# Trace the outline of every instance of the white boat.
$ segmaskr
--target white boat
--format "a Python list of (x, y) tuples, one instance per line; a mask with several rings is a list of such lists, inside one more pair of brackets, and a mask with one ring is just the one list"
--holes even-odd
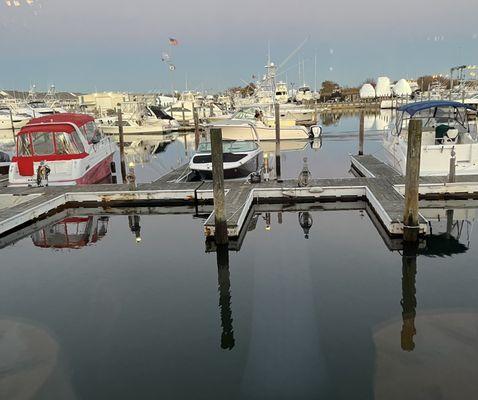
[(31, 100), (22, 105), (18, 106), (16, 111), (22, 114), (26, 114), (30, 116), (30, 118), (38, 118), (46, 115), (50, 115), (55, 114), (55, 110), (47, 105), (44, 101), (40, 100)]
[[(228, 140), (248, 140), (252, 135), (260, 141), (276, 140), (275, 124), (274, 117), (259, 113), (263, 110), (256, 106), (242, 109), (236, 112), (231, 119), (214, 123), (214, 127), (220, 127), (222, 130), (223, 139)], [(307, 128), (303, 126), (295, 125), (295, 121), (281, 119), (280, 140), (306, 140), (320, 137), (323, 128), (317, 125)]]
[(110, 138), (104, 137), (101, 131), (97, 127), (92, 117), (82, 114), (72, 114), (63, 113), (43, 117), (32, 120), (18, 132), (17, 139), (16, 154), (11, 163), (9, 173), (9, 185), (12, 186), (61, 185), (91, 184), (101, 182), (111, 174), (111, 163), (117, 147)]
[(303, 85), (302, 87), (298, 88), (295, 98), (298, 103), (302, 103), (305, 101), (311, 101), (313, 100), (313, 96), (309, 86)]
[(12, 111), (12, 116), (10, 116), (11, 109), (7, 106), (0, 106), (0, 129), (1, 131), (5, 130), (12, 131), (12, 119), (13, 121), (13, 126), (15, 130), (18, 130), (24, 126), (32, 118), (26, 114), (20, 114)]
[(276, 101), (280, 104), (285, 104), (289, 102), (289, 96), (288, 91), (287, 84), (283, 82), (278, 82), (276, 85), (276, 90), (275, 97)]
[[(262, 159), (263, 151), (255, 140), (228, 140), (223, 138), (223, 163), (224, 177), (227, 179), (246, 177), (252, 173), (260, 170), (262, 166)], [(189, 165), (190, 169), (198, 175), (202, 179), (212, 179), (212, 166), (211, 143), (209, 141), (200, 143), (196, 154), (191, 159)]]
[[(170, 132), (178, 129), (179, 123), (163, 111), (160, 107), (154, 106), (150, 107), (143, 103), (139, 102), (125, 102), (122, 104), (123, 118), (122, 124), (124, 135), (152, 135), (164, 132)], [(117, 116), (103, 116), (96, 119), (98, 124), (105, 134), (110, 135), (119, 135), (119, 122)]]
[(450, 101), (437, 100), (412, 103), (403, 106), (398, 109), (399, 114), (395, 123), (385, 134), (383, 144), (386, 151), (387, 160), (390, 165), (403, 174), (406, 172), (406, 164), (408, 140), (408, 126), (411, 118), (422, 120), (422, 133), (420, 171), (421, 176), (446, 176), (449, 172), (450, 160), (452, 151), (456, 152), (456, 175), (478, 174), (478, 139), (476, 125), (468, 120), (468, 113), (476, 114), (476, 110), (471, 106), (461, 103)]

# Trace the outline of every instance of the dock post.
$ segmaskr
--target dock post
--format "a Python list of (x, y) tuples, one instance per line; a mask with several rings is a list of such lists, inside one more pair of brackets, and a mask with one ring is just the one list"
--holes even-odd
[(130, 162), (129, 165), (129, 170), (126, 179), (129, 185), (129, 190), (132, 191), (136, 191), (137, 187), (136, 188), (136, 183), (135, 166), (134, 162)]
[(363, 155), (364, 153), (364, 118), (365, 116), (364, 111), (361, 111), (360, 114), (359, 137), (359, 148), (358, 155)]
[(214, 106), (211, 102), (210, 107), (210, 115), (208, 116), (213, 117), (214, 115), (214, 111), (213, 113)]
[(419, 207), (419, 195), (418, 191), (420, 171), (421, 140), (422, 134), (422, 120), (411, 119), (409, 124), (408, 135), (407, 161), (406, 164), (405, 201), (403, 224), (403, 238), (405, 242), (414, 242), (418, 240), (419, 230), (419, 223), (418, 219)]
[(280, 107), (279, 103), (275, 103), (274, 105), (275, 111), (275, 123), (276, 145), (276, 179), (279, 183), (281, 180), (281, 163), (280, 136), (280, 111), (279, 107)]
[(225, 214), (225, 204), (224, 181), (223, 161), (222, 130), (219, 128), (211, 128), (210, 132), (212, 163), (213, 187), (215, 221), (215, 236), (216, 244), (222, 245), (228, 243), (228, 239), (227, 222)]
[(193, 114), (195, 133), (195, 150), (197, 150), (198, 149), (200, 137), (199, 132), (199, 122), (198, 113), (196, 107), (193, 107)]
[(15, 129), (13, 118), (12, 110), (9, 106), (9, 113), (10, 117), (11, 127), (14, 143), (15, 143), (16, 140)]
[(451, 152), (450, 162), (449, 171), (448, 182), (450, 183), (454, 183), (456, 178), (456, 153), (453, 145)]
[(124, 155), (124, 134), (123, 125), (122, 112), (121, 105), (119, 102), (117, 105), (117, 110), (118, 126), (119, 134), (120, 156), (120, 162), (122, 178), (123, 183), (125, 182), (126, 178), (125, 153)]
[(185, 120), (185, 114), (184, 103), (181, 103), (182, 113), (182, 121), (183, 125), (186, 125)]

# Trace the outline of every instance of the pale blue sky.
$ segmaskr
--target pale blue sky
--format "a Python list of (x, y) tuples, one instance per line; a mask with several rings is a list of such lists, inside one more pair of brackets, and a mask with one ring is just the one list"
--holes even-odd
[(26, 0), (17, 0), (21, 6), (7, 6), (8, 0), (0, 0), (0, 87), (26, 89), (33, 82), (42, 90), (54, 82), (59, 90), (119, 90), (140, 91), (170, 89), (171, 74), (161, 59), (161, 53), (168, 50), (168, 37), (176, 37), (180, 43), (173, 51), (175, 89), (184, 89), (187, 74), (190, 88), (217, 90), (239, 84), (263, 71), (269, 41), (273, 60), (279, 64), (305, 37), (310, 38), (300, 53), (286, 65), (288, 81), (298, 83), (298, 70), (295, 66), (299, 55), (305, 59), (306, 82), (314, 85), (314, 53), (318, 51), (318, 80), (331, 79), (351, 86), (369, 77), (388, 75), (393, 79), (429, 73), (444, 73), (454, 64), (478, 64), (478, 27), (475, 22), (478, 11), (476, 0), (462, 0), (458, 7), (452, 2), (425, 0), (403, 0), (399, 2), (387, 2), (376, 0), (326, 2), (317, 0), (244, 0), (232, 2), (224, 0), (181, 1), (125, 0), (44, 0), (28, 5)]

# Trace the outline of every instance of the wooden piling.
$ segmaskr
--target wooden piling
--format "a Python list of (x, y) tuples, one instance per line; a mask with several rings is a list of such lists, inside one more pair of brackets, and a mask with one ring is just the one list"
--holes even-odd
[(193, 115), (195, 134), (195, 150), (197, 150), (199, 145), (200, 136), (199, 131), (199, 119), (197, 110), (194, 106), (193, 109)]
[(449, 169), (448, 182), (450, 183), (454, 183), (456, 179), (456, 154), (454, 148), (455, 147), (452, 147), (450, 161)]
[(9, 111), (11, 126), (11, 128), (14, 142), (16, 141), (16, 137), (15, 128), (14, 124), (12, 111), (10, 107), (9, 110)]
[(185, 116), (185, 112), (184, 103), (181, 104), (182, 112), (182, 121), (183, 125), (186, 125)]
[(361, 111), (360, 114), (359, 136), (359, 148), (358, 155), (363, 155), (364, 153), (364, 119), (365, 115), (364, 111)]
[(408, 133), (408, 141), (405, 184), (405, 202), (403, 222), (404, 226), (403, 235), (404, 241), (409, 242), (413, 242), (418, 240), (419, 230), (419, 222), (418, 218), (419, 208), (419, 195), (418, 193), (420, 170), (421, 140), (422, 134), (422, 120), (411, 119), (409, 124)]
[(280, 107), (279, 103), (275, 103), (274, 105), (275, 111), (275, 124), (276, 146), (276, 163), (275, 168), (276, 166), (276, 179), (277, 181), (281, 181), (281, 161), (280, 138)]
[(222, 135), (222, 130), (219, 128), (211, 128), (210, 131), (211, 149), (212, 161), (213, 189), (215, 221), (215, 236), (216, 244), (228, 244), (228, 239), (227, 222), (225, 212), (224, 174), (223, 169), (223, 158)]
[(211, 102), (210, 107), (210, 108), (209, 112), (210, 110), (210, 115), (208, 116), (213, 117), (214, 115), (214, 110), (213, 112), (214, 108), (214, 106)]
[(120, 163), (122, 178), (123, 183), (125, 183), (126, 179), (126, 167), (125, 163), (124, 144), (124, 133), (123, 122), (121, 105), (119, 102), (117, 105), (117, 111), (118, 127), (119, 135), (120, 157)]

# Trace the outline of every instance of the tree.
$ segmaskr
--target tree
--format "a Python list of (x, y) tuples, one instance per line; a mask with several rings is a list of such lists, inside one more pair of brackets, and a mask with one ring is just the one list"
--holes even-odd
[(450, 83), (449, 79), (445, 77), (441, 76), (437, 76), (425, 75), (426, 76), (422, 76), (417, 79), (417, 83), (421, 91), (428, 91), (430, 87), (433, 82), (438, 82), (438, 83), (446, 88), (448, 88)]
[(374, 88), (376, 85), (376, 81), (372, 78), (368, 78), (363, 82), (363, 86), (365, 84), (371, 84)]
[(320, 91), (322, 93), (332, 93), (340, 89), (340, 85), (338, 83), (328, 80), (327, 80), (323, 82), (322, 83)]

